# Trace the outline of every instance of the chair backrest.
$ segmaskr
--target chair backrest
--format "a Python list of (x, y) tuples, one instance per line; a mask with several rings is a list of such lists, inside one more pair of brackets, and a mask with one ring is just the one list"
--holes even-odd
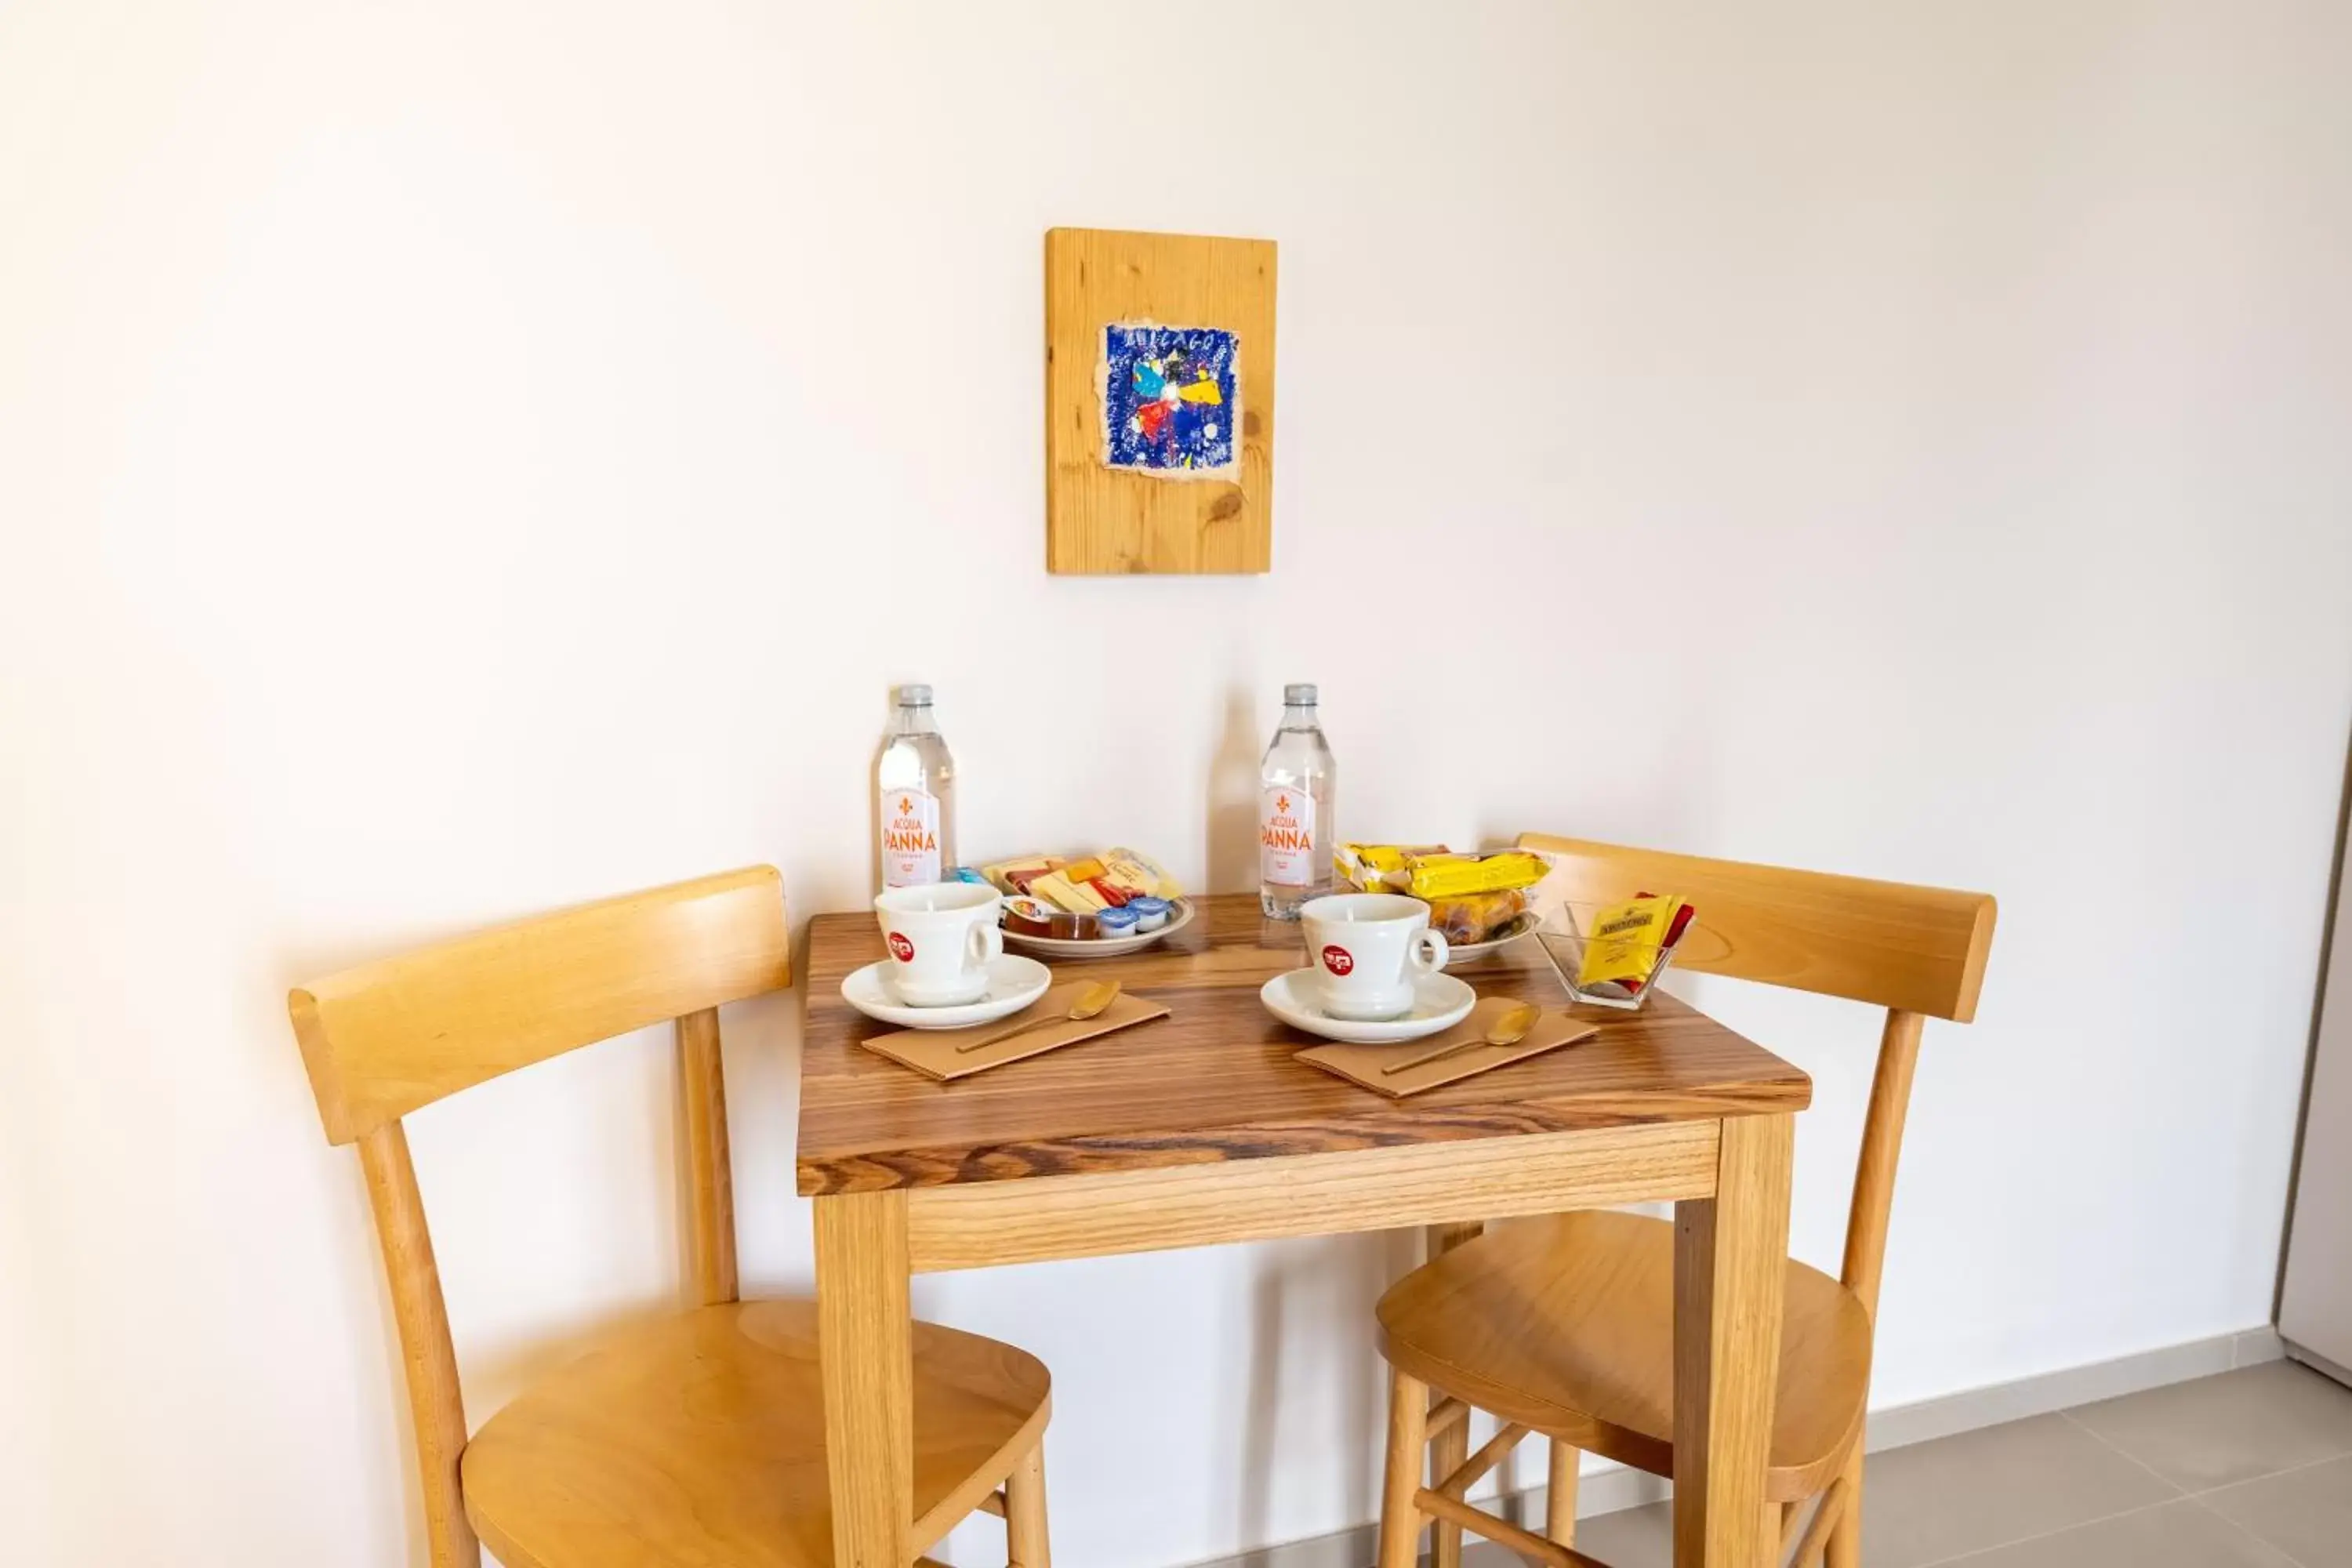
[(1610, 903), (1644, 892), (1684, 896), (1697, 907), (1696, 924), (1675, 966), (1874, 1004), (1887, 1008), (1852, 1201), (1843, 1276), (1874, 1317), (1894, 1181), (1922, 1026), (1927, 1016), (1968, 1023), (1974, 1015), (1995, 924), (1996, 900), (1986, 895), (1621, 847), (1529, 832), (1517, 844), (1550, 856), (1554, 869), (1546, 889), (1575, 902)]
[(403, 1115), (461, 1089), (559, 1054), (667, 1019), (675, 1021), (684, 1116), (682, 1157), (692, 1201), (694, 1291), (705, 1304), (734, 1300), (737, 1290), (734, 1231), (717, 1006), (790, 984), (788, 938), (779, 875), (772, 867), (754, 867), (581, 906), (341, 972), (291, 992), (288, 1006), (330, 1142), (358, 1142), (404, 1351), (434, 1568), (475, 1568), (480, 1549), (464, 1512), (457, 1465), (468, 1435), (437, 1269), (402, 1123)]

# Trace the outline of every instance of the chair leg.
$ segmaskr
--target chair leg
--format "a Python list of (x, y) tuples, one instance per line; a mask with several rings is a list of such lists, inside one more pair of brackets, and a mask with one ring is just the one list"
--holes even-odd
[[(1465, 1418), (1455, 1422), (1429, 1441), (1431, 1485), (1441, 1485), (1464, 1465), (1469, 1455), (1469, 1420)], [(1461, 1568), (1464, 1531), (1460, 1523), (1438, 1518), (1431, 1522), (1431, 1568)]]
[(1548, 1468), (1546, 1536), (1562, 1546), (1573, 1546), (1581, 1451), (1555, 1436), (1549, 1439), (1549, 1457)]
[[(1826, 1568), (1861, 1568), (1861, 1534), (1863, 1506), (1864, 1457), (1859, 1441), (1843, 1473), (1848, 1488), (1843, 1512), (1827, 1541), (1825, 1554)], [(1801, 1563), (1798, 1568), (1811, 1568)]]
[[(1464, 1464), (1469, 1454), (1469, 1422), (1464, 1419), (1442, 1432), (1431, 1442), (1430, 1472), (1433, 1484), (1441, 1484)], [(1425, 1228), (1424, 1240), (1427, 1258), (1433, 1260), (1478, 1237), (1485, 1229), (1483, 1222), (1433, 1225)], [(1432, 1521), (1432, 1568), (1461, 1568), (1464, 1528), (1456, 1522), (1442, 1519)]]
[(1392, 1367), (1384, 1483), (1377, 1568), (1416, 1568), (1422, 1521), (1414, 1498), (1423, 1482), (1429, 1392), (1426, 1384)]
[(1047, 1520), (1042, 1441), (1026, 1454), (1005, 1479), (1006, 1527), (1010, 1568), (1050, 1568)]
[[(1842, 1475), (1827, 1490), (1813, 1500), (1812, 1512), (1805, 1519), (1803, 1531), (1799, 1534), (1784, 1524), (1781, 1544), (1783, 1556), (1790, 1568), (1817, 1568), (1822, 1563), (1831, 1528), (1835, 1524), (1845, 1505), (1848, 1488)], [(1790, 1504), (1790, 1518), (1801, 1504)]]

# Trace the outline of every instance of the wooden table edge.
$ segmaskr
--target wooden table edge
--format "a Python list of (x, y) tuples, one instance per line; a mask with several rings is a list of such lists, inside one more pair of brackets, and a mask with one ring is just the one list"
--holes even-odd
[(908, 1269), (925, 1273), (1290, 1237), (1336, 1235), (1523, 1215), (1637, 1202), (1706, 1198), (1715, 1192), (1723, 1119), (1710, 1118), (1491, 1139), (1408, 1144), (1178, 1166), (1066, 1174), (1015, 1181), (905, 1189)]
[(1811, 1078), (1794, 1070), (1790, 1079), (1729, 1089), (1691, 1088), (1670, 1108), (1647, 1096), (1643, 1113), (1612, 1114), (1601, 1105), (1555, 1105), (1538, 1100), (1431, 1106), (1419, 1122), (1399, 1122), (1396, 1103), (1370, 1097), (1362, 1117), (1217, 1126), (1139, 1136), (1110, 1134), (1058, 1140), (1007, 1141), (979, 1146), (960, 1142), (835, 1153), (799, 1152), (795, 1158), (797, 1194), (807, 1199), (872, 1191), (987, 1185), (1156, 1170), (1174, 1171), (1359, 1152), (1370, 1149), (1433, 1147), (1638, 1127), (1718, 1121), (1725, 1117), (1793, 1113), (1809, 1108)]

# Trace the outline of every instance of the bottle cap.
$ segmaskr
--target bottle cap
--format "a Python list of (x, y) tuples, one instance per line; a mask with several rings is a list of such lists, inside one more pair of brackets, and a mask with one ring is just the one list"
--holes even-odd
[(1286, 684), (1284, 689), (1284, 700), (1286, 706), (1313, 706), (1318, 704), (1318, 686), (1307, 683)]
[(900, 706), (929, 706), (932, 701), (932, 689), (927, 684), (908, 684), (898, 687), (898, 701)]

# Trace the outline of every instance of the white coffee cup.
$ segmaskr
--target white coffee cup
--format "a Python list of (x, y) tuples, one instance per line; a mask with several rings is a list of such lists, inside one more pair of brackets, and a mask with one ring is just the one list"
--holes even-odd
[(890, 984), (899, 998), (911, 1006), (955, 1005), (976, 1001), (987, 991), (987, 965), (1004, 952), (997, 921), (1002, 896), (992, 887), (965, 881), (894, 888), (875, 898), (874, 903), (888, 954)]
[(1313, 989), (1325, 1013), (1335, 1018), (1369, 1021), (1400, 1018), (1412, 1008), (1417, 981), (1444, 968), (1449, 956), (1445, 938), (1429, 927), (1430, 907), (1423, 901), (1404, 895), (1354, 893), (1317, 898), (1301, 906), (1301, 918), (1314, 975)]

